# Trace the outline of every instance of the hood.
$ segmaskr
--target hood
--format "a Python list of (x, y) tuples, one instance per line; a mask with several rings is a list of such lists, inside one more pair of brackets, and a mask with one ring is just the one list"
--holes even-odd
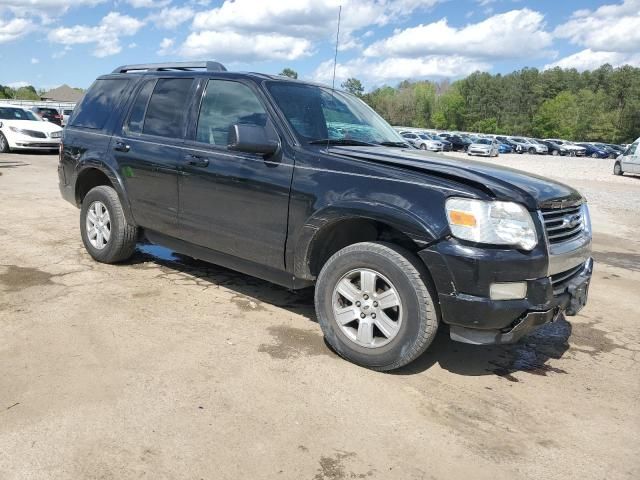
[(51, 122), (41, 121), (20, 120), (0, 119), (0, 122), (2, 122), (3, 126), (12, 126), (18, 128), (29, 130), (33, 130), (41, 132), (49, 133), (63, 130), (61, 127)]
[(495, 199), (509, 201), (515, 201), (526, 205), (531, 210), (575, 204), (583, 200), (578, 191), (564, 184), (543, 177), (513, 169), (482, 162), (461, 159), (432, 154), (420, 151), (387, 147), (362, 147), (340, 146), (329, 149), (332, 154), (344, 157), (390, 164), (422, 172), (426, 174), (456, 181), (462, 184), (470, 185), (487, 193)]

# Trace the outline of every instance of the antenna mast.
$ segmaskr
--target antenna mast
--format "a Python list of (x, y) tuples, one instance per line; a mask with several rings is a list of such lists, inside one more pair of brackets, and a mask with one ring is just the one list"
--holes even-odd
[(338, 21), (337, 28), (336, 41), (334, 59), (333, 74), (332, 85), (332, 89), (335, 89), (335, 81), (336, 71), (337, 59), (339, 40), (340, 25), (341, 17), (341, 5), (339, 6)]

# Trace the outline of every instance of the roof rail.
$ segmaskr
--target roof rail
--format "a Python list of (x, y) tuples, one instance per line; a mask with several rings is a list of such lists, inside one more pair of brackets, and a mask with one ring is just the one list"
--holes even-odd
[(124, 65), (115, 69), (112, 73), (125, 73), (133, 71), (167, 71), (171, 70), (188, 71), (195, 69), (204, 69), (207, 71), (214, 71), (219, 72), (228, 70), (221, 63), (213, 61), (205, 61), (201, 62), (182, 62), (160, 63), (144, 64)]

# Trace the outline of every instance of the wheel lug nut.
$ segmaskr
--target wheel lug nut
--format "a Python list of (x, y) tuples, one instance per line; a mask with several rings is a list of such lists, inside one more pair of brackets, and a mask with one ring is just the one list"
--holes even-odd
[(374, 301), (373, 304), (374, 307), (378, 307), (378, 302)]
[(361, 302), (359, 301), (357, 301), (356, 304), (357, 307), (360, 307), (361, 306)]
[(371, 316), (371, 318), (375, 319), (376, 318), (376, 314), (374, 313), (372, 313)]
[(360, 317), (364, 319), (366, 316), (366, 314), (362, 313), (361, 312)]
[(370, 297), (366, 294), (363, 296), (364, 300), (368, 300), (369, 298)]

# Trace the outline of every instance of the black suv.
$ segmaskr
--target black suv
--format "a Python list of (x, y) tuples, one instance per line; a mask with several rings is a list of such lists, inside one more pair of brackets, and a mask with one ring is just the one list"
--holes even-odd
[(430, 345), (441, 322), (449, 325), (452, 339), (475, 344), (511, 343), (538, 325), (554, 320), (562, 313), (573, 316), (585, 303), (592, 269), (590, 220), (585, 199), (575, 190), (557, 182), (492, 165), (431, 155), (413, 149), (380, 117), (357, 97), (322, 86), (272, 75), (228, 72), (216, 62), (128, 65), (97, 79), (75, 110), (63, 135), (59, 171), (62, 196), (80, 208), (80, 229), (85, 248), (96, 261), (111, 263), (127, 261), (142, 237), (186, 255), (232, 268), (295, 289), (315, 285), (315, 303), (318, 320), (328, 343), (343, 357), (371, 369), (390, 370), (411, 362)]

